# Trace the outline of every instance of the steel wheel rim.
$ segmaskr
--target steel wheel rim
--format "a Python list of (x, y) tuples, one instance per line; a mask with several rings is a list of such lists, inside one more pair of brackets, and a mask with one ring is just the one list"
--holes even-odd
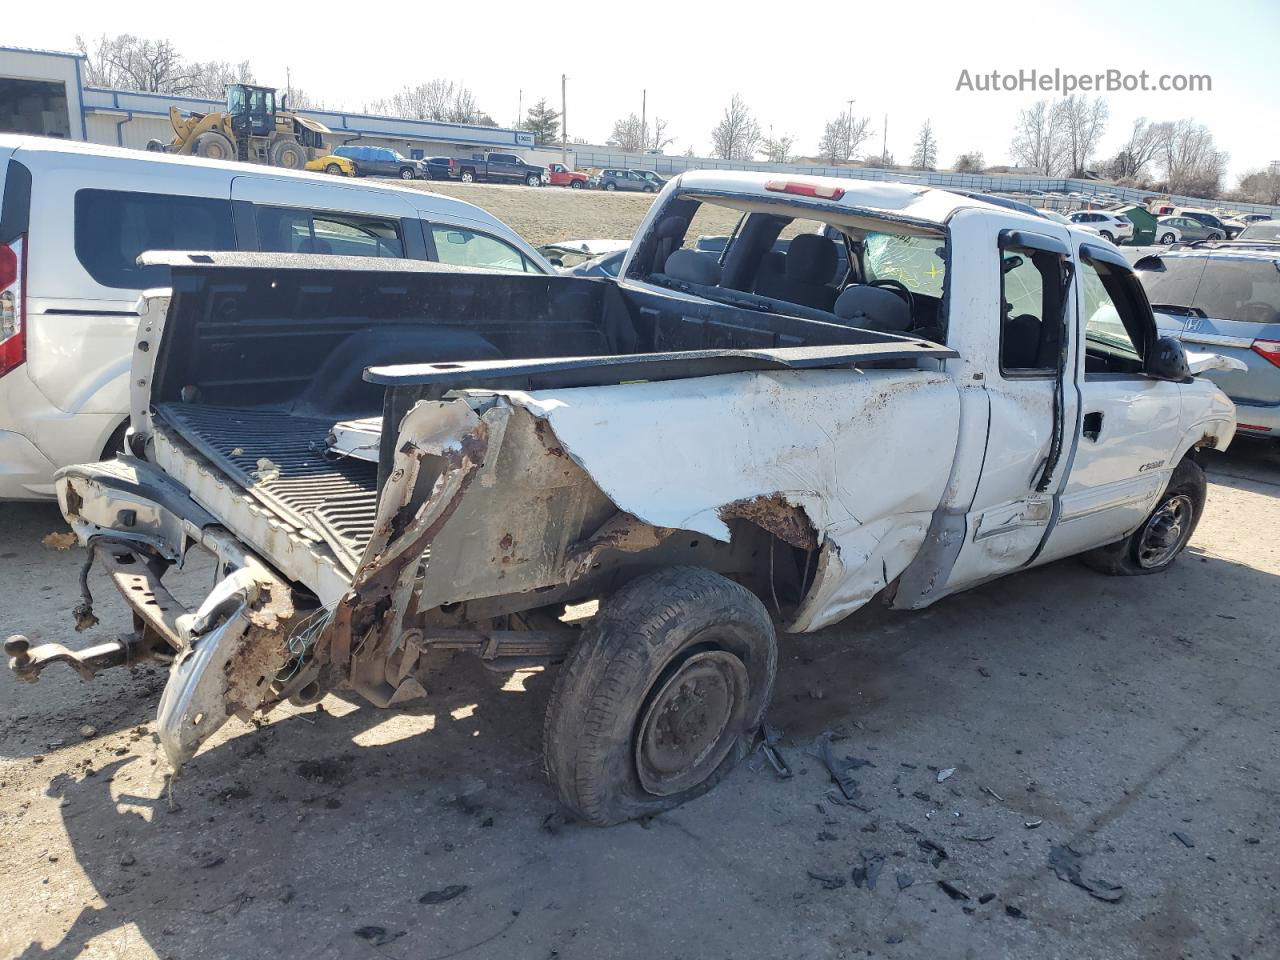
[(655, 688), (638, 723), (635, 750), (636, 771), (644, 790), (659, 797), (677, 794), (707, 780), (732, 749), (744, 714), (750, 685), (745, 664), (735, 655), (721, 648), (699, 652), (685, 659)]
[(1144, 524), (1137, 546), (1137, 558), (1139, 565), (1145, 569), (1152, 569), (1165, 565), (1173, 559), (1189, 539), (1194, 510), (1191, 498), (1183, 493), (1164, 500)]

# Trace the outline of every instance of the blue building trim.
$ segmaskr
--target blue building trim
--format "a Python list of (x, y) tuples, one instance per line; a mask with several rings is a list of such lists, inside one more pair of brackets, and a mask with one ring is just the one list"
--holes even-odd
[(84, 91), (85, 89), (82, 78), (82, 62), (83, 58), (78, 55), (75, 58), (75, 66), (77, 90), (77, 97), (79, 105), (80, 121), (82, 140), (88, 142), (86, 110), (84, 99)]

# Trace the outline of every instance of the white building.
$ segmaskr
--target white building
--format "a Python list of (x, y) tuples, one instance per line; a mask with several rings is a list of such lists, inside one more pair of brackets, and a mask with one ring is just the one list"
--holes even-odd
[[(205, 113), (224, 108), (223, 102), (172, 95), (87, 87), (83, 83), (83, 56), (73, 53), (0, 47), (0, 131), (37, 134), (142, 149), (152, 138), (166, 142), (173, 136), (168, 109), (175, 105), (180, 111)], [(344, 144), (386, 146), (418, 159), (437, 155), (467, 157), (489, 150), (519, 151), (534, 162), (560, 160), (560, 151), (535, 151), (532, 134), (510, 129), (374, 116), (345, 111), (309, 110), (305, 113), (333, 130), (326, 143), (330, 148)]]

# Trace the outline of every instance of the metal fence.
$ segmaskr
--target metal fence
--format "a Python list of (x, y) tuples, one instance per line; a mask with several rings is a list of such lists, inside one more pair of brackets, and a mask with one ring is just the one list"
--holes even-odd
[(916, 170), (886, 170), (861, 167), (770, 163), (762, 161), (728, 161), (706, 158), (628, 153), (581, 146), (575, 148), (578, 167), (651, 169), (660, 174), (675, 174), (690, 170), (729, 170), (763, 172), (795, 173), (867, 180), (915, 183), (947, 189), (959, 189), (1018, 196), (1034, 205), (1060, 209), (1073, 209), (1091, 202), (1144, 203), (1153, 197), (1168, 199), (1173, 205), (1200, 208), (1227, 207), (1234, 211), (1258, 213), (1280, 218), (1280, 207), (1244, 202), (1229, 202), (1149, 191), (1090, 180), (1013, 175), (957, 173)]

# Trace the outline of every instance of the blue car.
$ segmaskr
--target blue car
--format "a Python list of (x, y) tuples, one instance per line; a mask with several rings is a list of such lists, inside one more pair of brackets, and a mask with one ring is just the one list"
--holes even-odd
[(1280, 244), (1260, 244), (1255, 247), (1194, 247), (1163, 252), (1138, 259), (1134, 266), (1150, 300), (1161, 334), (1178, 337), (1190, 350), (1217, 353), (1243, 361), (1247, 370), (1210, 371), (1204, 375), (1215, 381), (1236, 405), (1239, 434), (1280, 439)]

